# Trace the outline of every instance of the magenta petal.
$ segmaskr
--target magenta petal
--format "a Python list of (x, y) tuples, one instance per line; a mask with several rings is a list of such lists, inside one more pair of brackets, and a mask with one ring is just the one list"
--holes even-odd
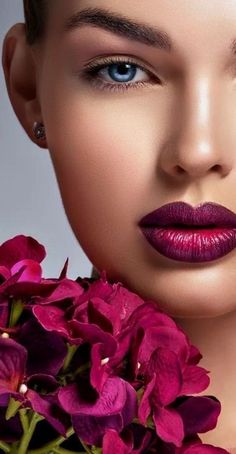
[(63, 421), (67, 419), (66, 418), (61, 409), (56, 403), (56, 398), (54, 403), (50, 402), (47, 398), (47, 396), (41, 397), (38, 393), (33, 390), (29, 389), (27, 393), (27, 397), (31, 403), (33, 410), (37, 413), (45, 417), (45, 418), (55, 429), (59, 433), (66, 438), (66, 432), (69, 426)]
[(155, 386), (156, 380), (156, 374), (154, 373), (152, 380), (149, 382), (144, 393), (139, 406), (138, 415), (139, 418), (141, 423), (145, 425), (146, 421), (152, 410), (150, 400), (151, 400), (151, 396)]
[(54, 288), (50, 295), (45, 298), (46, 297), (41, 297), (39, 296), (35, 299), (36, 303), (41, 304), (46, 304), (58, 302), (67, 298), (75, 298), (80, 296), (83, 292), (83, 290), (81, 286), (76, 282), (70, 279), (66, 278), (64, 278), (64, 279), (60, 281), (56, 280), (55, 285), (56, 283), (56, 288)]
[(169, 443), (173, 443), (177, 447), (181, 447), (181, 445), (185, 435), (184, 432), (184, 427), (182, 419), (178, 412), (173, 409), (159, 407), (154, 409), (153, 416), (156, 428), (157, 435), (164, 441)]
[(5, 266), (8, 268), (12, 268), (13, 265), (23, 259), (30, 259), (35, 261), (39, 263), (45, 258), (46, 252), (44, 246), (39, 243), (33, 238), (29, 236), (19, 235), (1, 244), (0, 249), (0, 264)]
[(104, 343), (104, 353), (106, 357), (112, 356), (115, 352), (117, 347), (117, 343), (115, 339), (111, 334), (104, 331), (98, 326), (94, 324), (86, 323), (82, 323), (76, 320), (71, 320), (73, 321), (68, 322), (68, 325), (71, 330), (71, 338), (77, 340), (75, 339), (80, 339), (84, 341), (92, 344), (99, 343)]
[(183, 371), (183, 382), (181, 392), (182, 395), (194, 393), (199, 393), (207, 388), (210, 382), (210, 379), (208, 375), (207, 376), (208, 371), (202, 367), (196, 366), (192, 365), (194, 366), (186, 366), (186, 367)]
[(149, 360), (150, 354), (159, 347), (165, 348), (176, 353), (176, 354), (181, 365), (186, 363), (189, 353), (189, 346), (187, 340), (186, 335), (178, 329), (167, 326), (161, 326), (153, 327), (153, 326), (145, 331), (145, 335), (140, 349), (139, 358), (140, 364)]
[(72, 415), (72, 420), (73, 426), (79, 438), (90, 444), (101, 445), (103, 436), (105, 432), (108, 428), (112, 428), (119, 432), (126, 426), (131, 423), (136, 414), (137, 406), (137, 399), (135, 390), (129, 383), (117, 377), (107, 379), (104, 385), (101, 394), (93, 403), (85, 401), (84, 396), (79, 393), (79, 385), (73, 384), (66, 386), (59, 391), (58, 398), (63, 409)]
[(102, 450), (103, 454), (111, 454), (111, 452), (113, 452), (117, 454), (127, 454), (132, 453), (132, 450), (128, 447), (127, 446), (119, 436), (119, 434), (113, 429), (108, 429), (105, 434), (103, 440)]
[(101, 361), (105, 358), (104, 357), (103, 350), (104, 352), (103, 344), (99, 343), (92, 345), (91, 354), (91, 360), (92, 364), (90, 374), (90, 380), (91, 384), (97, 391), (99, 393), (101, 392), (104, 384), (108, 378), (109, 376), (109, 372), (108, 372), (106, 364), (103, 365)]
[(221, 405), (219, 401), (214, 398), (207, 397), (203, 396), (190, 396), (182, 403), (177, 407), (177, 410), (181, 416), (184, 424), (186, 436), (191, 436), (197, 433), (204, 433), (213, 429), (216, 427), (218, 417), (220, 413), (221, 409)]
[(65, 311), (62, 309), (52, 305), (35, 305), (32, 309), (33, 312), (38, 321), (43, 328), (48, 331), (54, 331), (62, 334), (68, 337), (69, 335), (66, 318), (65, 317)]
[(198, 364), (201, 359), (202, 359), (202, 355), (197, 347), (193, 345), (190, 345), (190, 350), (189, 354), (188, 363), (190, 365), (194, 365)]
[(11, 275), (10, 271), (7, 267), (3, 266), (0, 266), (0, 277), (4, 279), (2, 280), (6, 280), (9, 279)]
[(222, 448), (217, 447), (207, 444), (196, 444), (194, 445), (180, 450), (179, 453), (180, 454), (229, 454), (229, 452)]
[(26, 266), (26, 268), (19, 279), (18, 282), (23, 282), (27, 281), (34, 282), (39, 282), (41, 281), (42, 273), (42, 269), (39, 263), (33, 260), (29, 259), (23, 259), (12, 266), (11, 271), (12, 275), (13, 275), (19, 271), (22, 267), (22, 266)]
[(0, 394), (13, 391), (14, 392), (19, 392), (19, 386), (23, 383), (27, 356), (27, 352), (25, 348), (13, 340), (9, 339), (0, 338)]
[(150, 374), (155, 372), (157, 377), (156, 382), (155, 390), (155, 394), (160, 404), (165, 406), (168, 405), (176, 399), (181, 389), (182, 385), (182, 374), (177, 355), (173, 352), (167, 349), (163, 348), (159, 348), (154, 351), (151, 357), (149, 364)]
[(62, 270), (59, 277), (59, 280), (61, 280), (67, 277), (67, 273), (69, 260), (69, 256), (66, 260)]
[(136, 394), (132, 387), (125, 381), (117, 377), (114, 377), (107, 380), (104, 386), (101, 394), (93, 404), (86, 402), (80, 394), (79, 386), (75, 383), (66, 386), (59, 391), (58, 398), (63, 408), (70, 414), (87, 414), (99, 417), (100, 416), (107, 416), (122, 411), (127, 398), (127, 389), (132, 388), (135, 394), (135, 401), (136, 399)]

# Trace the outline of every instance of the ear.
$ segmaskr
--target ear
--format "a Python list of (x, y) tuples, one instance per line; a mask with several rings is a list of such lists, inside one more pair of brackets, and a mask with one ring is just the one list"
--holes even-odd
[(19, 23), (12, 26), (6, 35), (3, 43), (2, 64), (8, 93), (13, 109), (21, 124), (32, 141), (42, 148), (47, 148), (46, 140), (37, 140), (34, 135), (33, 130), (33, 125), (35, 121), (43, 123), (40, 104), (37, 93), (36, 63), (35, 50), (26, 43), (25, 27), (25, 23)]

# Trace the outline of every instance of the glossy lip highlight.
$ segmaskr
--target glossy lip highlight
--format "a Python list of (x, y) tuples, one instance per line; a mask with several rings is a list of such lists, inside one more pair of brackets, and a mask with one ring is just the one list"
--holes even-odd
[(236, 214), (221, 205), (214, 203), (207, 203), (199, 205), (195, 208), (184, 202), (174, 202), (163, 206), (143, 217), (139, 223), (141, 229), (148, 242), (160, 253), (165, 256), (180, 261), (191, 262), (202, 262), (215, 260), (227, 254), (236, 247)]

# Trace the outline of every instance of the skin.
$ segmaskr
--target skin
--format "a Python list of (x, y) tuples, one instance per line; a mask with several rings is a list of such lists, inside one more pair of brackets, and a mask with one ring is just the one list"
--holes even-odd
[[(217, 202), (236, 212), (235, 188), (236, 184), (236, 92), (235, 88), (236, 56), (230, 57), (228, 45), (236, 35), (236, 2), (232, 0), (178, 0), (178, 8), (173, 8), (173, 0), (146, 0), (138, 3), (134, 0), (126, 0), (122, 6), (120, 0), (57, 0), (57, 8), (50, 8), (47, 34), (43, 43), (31, 49), (25, 44), (23, 24), (17, 24), (11, 28), (5, 38), (3, 52), (3, 65), (9, 96), (16, 114), (29, 137), (43, 148), (49, 148), (66, 214), (76, 237), (86, 254), (97, 270), (106, 270), (108, 278), (121, 281), (126, 286), (144, 297), (153, 299), (183, 327), (203, 354), (202, 366), (211, 371), (211, 385), (203, 394), (214, 394), (222, 401), (222, 411), (217, 429), (201, 436), (203, 441), (226, 447), (236, 446), (235, 423), (235, 404), (231, 396), (236, 394), (235, 375), (236, 332), (236, 250), (213, 262), (190, 264), (169, 259), (160, 254), (148, 244), (137, 224), (143, 216), (164, 204), (175, 201), (184, 201), (194, 206), (204, 202)], [(109, 8), (114, 11), (161, 28), (171, 35), (177, 49), (171, 56), (161, 50), (88, 26), (66, 33), (62, 33), (62, 25), (71, 14), (88, 6)], [(88, 61), (100, 61), (103, 54), (129, 56), (153, 73), (156, 82), (151, 84), (148, 74), (139, 71), (138, 80), (146, 80), (147, 86), (121, 92), (103, 91), (84, 81), (77, 73), (83, 69)], [(32, 127), (34, 121), (44, 122), (47, 139), (39, 143), (33, 136)]]

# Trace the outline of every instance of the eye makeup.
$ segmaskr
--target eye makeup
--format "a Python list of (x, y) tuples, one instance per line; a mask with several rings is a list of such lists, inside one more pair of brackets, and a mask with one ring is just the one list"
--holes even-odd
[[(133, 58), (120, 56), (116, 56), (112, 57), (107, 57), (97, 62), (92, 62), (87, 65), (79, 72), (79, 76), (85, 81), (97, 89), (112, 91), (123, 91), (142, 88), (150, 85), (156, 84), (161, 85), (161, 81), (159, 77), (154, 75), (151, 71), (138, 63)], [(131, 76), (135, 76), (138, 71), (147, 75), (150, 79), (143, 81), (138, 81), (130, 83), (124, 82), (121, 81), (122, 77), (127, 77), (127, 72), (131, 72)], [(120, 70), (121, 74), (118, 74), (118, 80), (114, 80), (111, 83), (104, 80), (105, 75), (107, 71), (110, 78), (114, 77), (112, 73), (119, 73)], [(102, 72), (102, 77), (98, 75)], [(116, 71), (112, 71), (115, 67)]]

